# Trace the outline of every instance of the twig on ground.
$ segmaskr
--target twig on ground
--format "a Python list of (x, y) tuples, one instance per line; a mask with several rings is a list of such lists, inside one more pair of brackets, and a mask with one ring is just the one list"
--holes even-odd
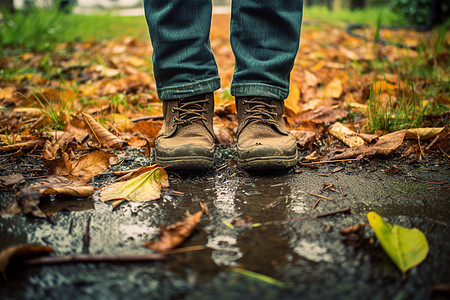
[(334, 199), (320, 195), (312, 193), (309, 193), (310, 195), (325, 199), (326, 199), (330, 201), (335, 201)]
[(28, 266), (41, 265), (56, 264), (79, 263), (89, 263), (112, 262), (137, 262), (154, 261), (158, 261), (167, 260), (166, 256), (158, 253), (149, 253), (145, 254), (123, 255), (98, 255), (80, 254), (61, 256), (46, 256), (40, 257), (24, 260), (20, 264)]

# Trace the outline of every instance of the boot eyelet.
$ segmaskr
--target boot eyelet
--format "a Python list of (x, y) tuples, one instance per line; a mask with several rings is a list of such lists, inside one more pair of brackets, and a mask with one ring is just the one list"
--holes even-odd
[(172, 111), (171, 109), (172, 113), (175, 113), (175, 107), (172, 107)]
[(242, 100), (242, 105), (245, 105), (245, 100)]
[(208, 121), (205, 121), (205, 124), (208, 125), (209, 125)]

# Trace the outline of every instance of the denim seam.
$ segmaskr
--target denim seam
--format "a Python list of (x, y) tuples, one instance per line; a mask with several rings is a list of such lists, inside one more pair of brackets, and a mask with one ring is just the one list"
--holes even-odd
[(284, 88), (282, 88), (266, 84), (261, 84), (252, 83), (248, 84), (241, 84), (235, 85), (237, 84), (230, 86), (233, 88), (248, 87), (255, 86), (260, 87), (264, 87), (272, 89), (276, 89), (281, 91), (284, 92), (288, 91), (290, 89)]
[(159, 89), (160, 92), (169, 91), (167, 90), (172, 90), (183, 89), (192, 87), (215, 81), (219, 79), (220, 80), (218, 76), (207, 80), (199, 81), (188, 85), (178, 86), (168, 87)]

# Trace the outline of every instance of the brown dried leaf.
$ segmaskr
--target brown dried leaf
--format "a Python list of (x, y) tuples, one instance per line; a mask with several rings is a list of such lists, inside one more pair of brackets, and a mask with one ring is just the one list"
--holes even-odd
[(140, 121), (137, 123), (137, 127), (140, 132), (145, 136), (150, 139), (156, 139), (158, 133), (161, 128), (161, 125), (158, 123), (150, 121), (149, 122), (145, 121)]
[(99, 150), (83, 155), (76, 159), (72, 161), (72, 168), (68, 174), (67, 178), (80, 181), (85, 182), (89, 181), (90, 179), (108, 169), (110, 164), (110, 160), (113, 155), (103, 151)]
[(82, 117), (88, 128), (92, 136), (100, 145), (105, 146), (112, 149), (121, 149), (124, 143), (124, 141), (118, 138), (107, 130), (97, 122), (88, 114), (82, 112)]
[(27, 186), (19, 191), (15, 198), (15, 201), (9, 209), (3, 214), (16, 214), (20, 213), (27, 214), (31, 214), (36, 217), (42, 218), (46, 218), (47, 215), (42, 212), (39, 206), (40, 202), (42, 196), (51, 195), (66, 195), (74, 197), (84, 198), (92, 196), (94, 192), (94, 187), (85, 185), (81, 182), (73, 181), (62, 176), (51, 176), (39, 180), (30, 185)]
[(333, 157), (333, 160), (346, 159), (359, 157), (359, 156), (368, 158), (376, 156), (388, 156), (394, 153), (396, 149), (402, 145), (405, 135), (405, 129), (400, 131), (394, 132), (380, 137), (376, 143), (372, 145), (366, 145), (358, 147), (351, 149)]
[(57, 156), (57, 151), (59, 148), (59, 144), (55, 142), (49, 141), (51, 140), (46, 140), (44, 145), (43, 156), (44, 160), (55, 160)]
[(293, 133), (297, 141), (297, 146), (302, 150), (310, 148), (312, 144), (315, 140), (317, 135), (316, 133), (311, 131), (297, 130), (292, 130), (291, 132)]
[(230, 145), (233, 143), (233, 139), (231, 135), (229, 133), (227, 129), (224, 124), (218, 124), (220, 125), (215, 125), (213, 128), (216, 142), (217, 144)]
[[(46, 168), (49, 175), (58, 175), (65, 176), (69, 175), (71, 170), (72, 170), (72, 162), (68, 153), (65, 152), (61, 154), (61, 157), (52, 160), (44, 158), (44, 164)], [(44, 152), (44, 155), (52, 156), (49, 153), (45, 154)]]
[(40, 256), (47, 255), (52, 252), (57, 252), (52, 247), (36, 244), (30, 244), (28, 245), (18, 245), (9, 247), (0, 252), (0, 271), (3, 275), (3, 276), (6, 281), (6, 270), (12, 258), (22, 258), (34, 256)]
[(4, 186), (11, 186), (20, 183), (24, 182), (24, 180), (25, 180), (23, 175), (19, 173), (12, 173), (12, 174), (4, 176), (0, 176), (0, 184)]
[(42, 147), (44, 144), (44, 140), (40, 139), (38, 140), (32, 140), (25, 142), (20, 143), (16, 143), (12, 145), (8, 145), (0, 147), (0, 151), (10, 152), (14, 151), (23, 150), (27, 150), (34, 149), (40, 147)]
[(157, 251), (163, 253), (168, 250), (175, 248), (191, 235), (197, 225), (200, 221), (203, 212), (199, 211), (193, 215), (189, 215), (183, 220), (172, 225), (168, 227), (162, 228), (159, 236), (159, 240), (155, 241), (151, 241), (143, 243), (143, 247), (144, 246)]

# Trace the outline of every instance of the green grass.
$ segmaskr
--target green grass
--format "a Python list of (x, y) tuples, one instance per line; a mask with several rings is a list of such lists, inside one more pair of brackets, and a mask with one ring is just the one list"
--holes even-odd
[(112, 40), (117, 41), (124, 37), (130, 36), (144, 41), (149, 39), (147, 27), (144, 16), (114, 16), (110, 14), (98, 15), (87, 15), (65, 14), (53, 9), (38, 9), (28, 12), (19, 12), (15, 14), (3, 13), (0, 29), (0, 56), (6, 55), (5, 50), (38, 51), (52, 51), (57, 43), (97, 40)]
[(366, 131), (372, 133), (376, 131), (391, 132), (408, 128), (418, 127), (422, 124), (424, 115), (428, 112), (428, 104), (424, 105), (417, 97), (414, 90), (414, 84), (411, 80), (408, 85), (408, 87), (411, 91), (410, 97), (407, 97), (405, 91), (395, 101), (388, 90), (389, 98), (386, 103), (381, 103), (376, 97), (382, 92), (375, 90), (373, 83), (371, 87), (369, 100), (367, 101), (368, 113), (366, 123)]
[(356, 10), (352, 11), (343, 9), (330, 11), (324, 6), (318, 6), (306, 7), (305, 5), (303, 13), (305, 18), (310, 19), (317, 19), (334, 24), (338, 23), (367, 24), (375, 25), (382, 11), (382, 17), (381, 21), (383, 25), (401, 25), (406, 24), (406, 20), (402, 16), (392, 12), (392, 11), (378, 7), (367, 8), (363, 10)]

